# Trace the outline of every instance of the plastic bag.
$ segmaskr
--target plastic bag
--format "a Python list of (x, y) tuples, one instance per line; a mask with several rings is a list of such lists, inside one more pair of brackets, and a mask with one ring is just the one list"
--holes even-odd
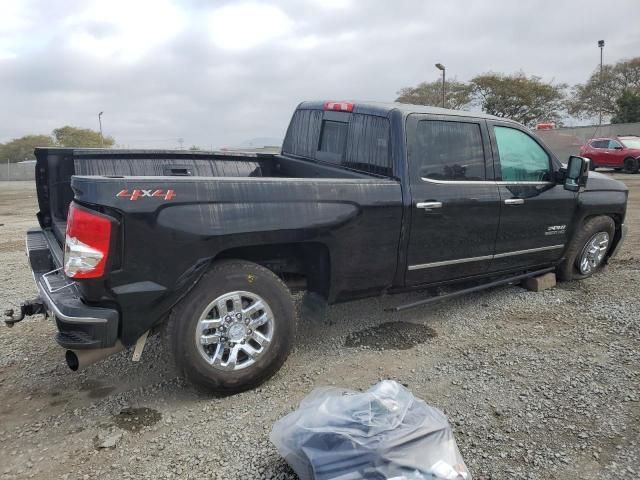
[(280, 453), (302, 480), (344, 480), (373, 479), (414, 480), (470, 480), (471, 476), (464, 463), (445, 415), (437, 409), (431, 407), (395, 381), (382, 381), (365, 392), (357, 392), (329, 387), (316, 389), (302, 401), (298, 409), (275, 423), (269, 437)]

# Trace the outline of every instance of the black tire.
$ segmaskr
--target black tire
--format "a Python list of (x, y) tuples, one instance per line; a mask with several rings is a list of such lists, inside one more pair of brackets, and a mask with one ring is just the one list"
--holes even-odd
[[(287, 287), (275, 274), (266, 268), (250, 262), (238, 260), (226, 260), (214, 264), (193, 289), (172, 311), (166, 327), (165, 340), (171, 350), (179, 374), (201, 389), (218, 394), (227, 395), (254, 388), (267, 380), (277, 372), (287, 359), (294, 339), (297, 320), (295, 304)], [(273, 336), (267, 348), (251, 365), (239, 370), (220, 370), (208, 363), (200, 352), (196, 340), (196, 329), (201, 315), (210, 303), (227, 292), (244, 291), (257, 295), (265, 301), (273, 314)]]
[(636, 158), (629, 157), (624, 160), (624, 172), (633, 174), (638, 173), (639, 169), (639, 163)]
[(597, 234), (601, 232), (606, 232), (609, 236), (609, 241), (608, 250), (611, 246), (615, 230), (615, 224), (612, 218), (607, 216), (597, 216), (589, 219), (584, 223), (574, 235), (566, 251), (565, 259), (557, 269), (557, 273), (559, 280), (564, 281), (578, 280), (586, 278), (600, 270), (604, 265), (604, 261), (600, 263), (595, 270), (588, 274), (582, 274), (579, 269), (577, 263), (587, 243)]

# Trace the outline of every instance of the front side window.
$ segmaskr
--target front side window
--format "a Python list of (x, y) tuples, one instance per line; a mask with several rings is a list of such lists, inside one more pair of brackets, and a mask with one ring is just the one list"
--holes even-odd
[(614, 149), (618, 147), (621, 147), (620, 143), (615, 140), (609, 140), (608, 144), (608, 148), (610, 149)]
[(511, 181), (515, 182), (526, 181), (550, 181), (550, 158), (543, 148), (530, 136), (516, 129), (505, 127), (495, 126), (494, 129), (503, 181)]
[(412, 155), (416, 157), (413, 163), (419, 167), (418, 176), (427, 179), (452, 181), (450, 180), (465, 180), (470, 181), (485, 180), (485, 162), (480, 124), (453, 121), (423, 120), (418, 122), (416, 134), (416, 147)]

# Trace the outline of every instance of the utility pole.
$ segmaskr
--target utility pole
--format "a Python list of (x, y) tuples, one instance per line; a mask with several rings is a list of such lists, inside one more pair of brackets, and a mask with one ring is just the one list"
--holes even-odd
[(440, 63), (436, 63), (438, 64), (435, 64), (436, 68), (437, 68), (442, 71), (442, 108), (445, 108), (445, 102), (446, 98), (445, 89), (445, 73), (446, 71), (445, 66)]
[(602, 125), (602, 104), (604, 99), (603, 90), (603, 49), (605, 45), (605, 40), (598, 40), (598, 46), (600, 49), (600, 67), (599, 90), (600, 95), (599, 110), (599, 125)]
[(103, 136), (102, 126), (101, 117), (103, 114), (102, 110), (98, 115), (99, 124), (100, 134), (100, 139), (101, 147), (104, 147)]

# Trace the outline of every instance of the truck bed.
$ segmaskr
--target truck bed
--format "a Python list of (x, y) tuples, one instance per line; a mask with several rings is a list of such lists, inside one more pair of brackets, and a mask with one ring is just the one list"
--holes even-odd
[(37, 148), (36, 180), (40, 207), (39, 219), (42, 228), (52, 230), (61, 244), (64, 239), (67, 211), (74, 194), (70, 185), (72, 176), (144, 177), (199, 177), (212, 178), (235, 177), (243, 178), (254, 177), (289, 178), (372, 178), (367, 174), (270, 153), (222, 152), (155, 150), (70, 149), (60, 148)]

